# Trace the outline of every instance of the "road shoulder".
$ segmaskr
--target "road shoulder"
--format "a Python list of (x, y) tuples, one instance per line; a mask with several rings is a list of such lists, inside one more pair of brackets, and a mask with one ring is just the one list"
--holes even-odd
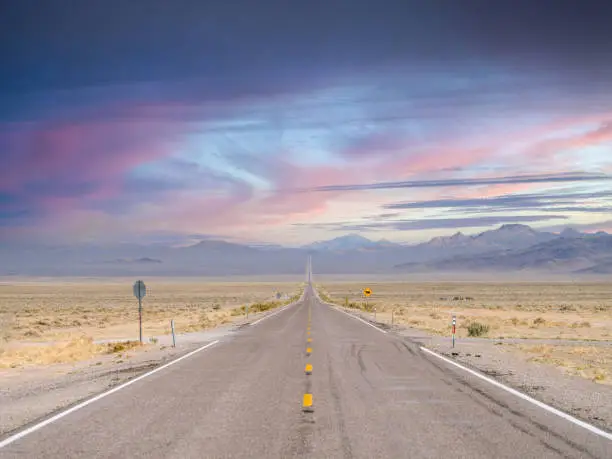
[(607, 431), (612, 431), (612, 386), (595, 382), (569, 374), (557, 367), (529, 360), (529, 355), (516, 349), (520, 344), (514, 341), (479, 339), (459, 340), (453, 349), (450, 338), (432, 335), (423, 331), (404, 326), (392, 325), (376, 321), (368, 314), (360, 314), (333, 304), (325, 303), (330, 306), (359, 318), (385, 331), (390, 335), (423, 346), (467, 367), (478, 371), (508, 386), (575, 417)]

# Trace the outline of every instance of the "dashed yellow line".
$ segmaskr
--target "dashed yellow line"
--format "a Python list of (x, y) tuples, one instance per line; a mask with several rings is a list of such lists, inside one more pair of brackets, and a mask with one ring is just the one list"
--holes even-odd
[[(302, 406), (304, 412), (313, 412), (313, 395), (310, 393), (305, 393), (303, 396), (303, 402)], [(310, 343), (312, 342), (311, 333), (311, 309), (309, 304), (308, 312), (307, 333), (307, 342)], [(313, 370), (313, 366), (311, 363), (307, 363), (304, 370), (306, 375), (311, 375)], [(309, 356), (312, 354), (312, 347), (306, 347), (306, 355)]]
[(306, 411), (312, 411), (313, 407), (313, 398), (312, 394), (306, 393), (303, 397), (303, 410)]

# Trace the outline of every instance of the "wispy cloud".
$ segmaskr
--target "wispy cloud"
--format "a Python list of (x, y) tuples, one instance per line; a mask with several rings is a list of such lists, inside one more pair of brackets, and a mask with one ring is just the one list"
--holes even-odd
[(336, 231), (361, 231), (384, 230), (409, 231), (435, 229), (462, 228), (469, 228), (490, 227), (506, 223), (529, 223), (554, 220), (567, 220), (568, 217), (561, 215), (525, 215), (489, 216), (457, 218), (434, 218), (412, 219), (405, 219), (376, 223), (330, 223), (308, 224), (296, 224), (296, 226), (308, 227)]
[(318, 191), (320, 192), (335, 191), (376, 190), (385, 189), (416, 188), (464, 187), (469, 186), (516, 184), (557, 183), (607, 181), (612, 180), (612, 175), (592, 173), (574, 172), (568, 172), (557, 174), (517, 175), (513, 176), (482, 178), (468, 178), (432, 180), (420, 180), (387, 182), (364, 184), (331, 185), (295, 190), (304, 192), (311, 191)]
[[(612, 197), (612, 191), (598, 191), (590, 192), (522, 194), (512, 194), (493, 197), (458, 199), (440, 199), (393, 203), (382, 206), (386, 209), (396, 210), (405, 209), (446, 209), (464, 212), (496, 212), (534, 210), (561, 212), (607, 212), (611, 208), (598, 200)], [(595, 205), (585, 205), (585, 201), (590, 203)]]

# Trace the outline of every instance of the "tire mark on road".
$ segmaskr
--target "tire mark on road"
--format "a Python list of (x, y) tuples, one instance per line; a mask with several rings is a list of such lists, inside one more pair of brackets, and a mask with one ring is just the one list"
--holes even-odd
[[(465, 394), (472, 400), (484, 408), (490, 413), (503, 419), (515, 428), (537, 439), (547, 448), (559, 454), (558, 450), (543, 439), (525, 430), (516, 426), (516, 423), (504, 415), (504, 412), (497, 410), (482, 400), (481, 397), (487, 400), (495, 405), (525, 422), (530, 424), (544, 434), (555, 438), (573, 449), (583, 454), (579, 457), (587, 456), (594, 459), (597, 457), (591, 454), (588, 450), (580, 445), (553, 431), (543, 424), (530, 418), (524, 414), (512, 408), (507, 404), (497, 399), (493, 396), (464, 379), (458, 374), (451, 372), (441, 363), (425, 359), (429, 361), (431, 365), (437, 368), (447, 376), (451, 376), (452, 379), (443, 381), (449, 383), (456, 390)], [(470, 390), (462, 390), (457, 385), (462, 386)]]
[(357, 352), (357, 356), (358, 364), (360, 368), (360, 373), (362, 377), (371, 388), (375, 388), (374, 387), (366, 375), (367, 372), (367, 368), (364, 362), (363, 358), (362, 353), (365, 347), (366, 346), (360, 346), (359, 350)]
[(328, 361), (327, 364), (329, 371), (329, 376), (328, 380), (333, 403), (334, 411), (338, 424), (338, 431), (340, 435), (341, 446), (344, 458), (348, 459), (353, 457), (353, 454), (349, 437), (347, 435), (343, 412), (338, 387), (335, 374), (329, 355), (327, 356)]

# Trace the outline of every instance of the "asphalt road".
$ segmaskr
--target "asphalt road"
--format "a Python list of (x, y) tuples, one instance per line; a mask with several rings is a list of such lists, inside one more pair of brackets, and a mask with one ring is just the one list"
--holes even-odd
[[(377, 458), (424, 457), (503, 458), (612, 457), (612, 442), (544, 410), (423, 352), (418, 346), (382, 331), (319, 302), (308, 289), (304, 300), (260, 322), (245, 327), (204, 350), (70, 414), (0, 449), (0, 458), (60, 458), (83, 457), (110, 458)], [(304, 410), (304, 394), (312, 394), (312, 411)], [(306, 364), (312, 364), (312, 374), (305, 374)], [(307, 346), (312, 346), (312, 355), (306, 356)]]

